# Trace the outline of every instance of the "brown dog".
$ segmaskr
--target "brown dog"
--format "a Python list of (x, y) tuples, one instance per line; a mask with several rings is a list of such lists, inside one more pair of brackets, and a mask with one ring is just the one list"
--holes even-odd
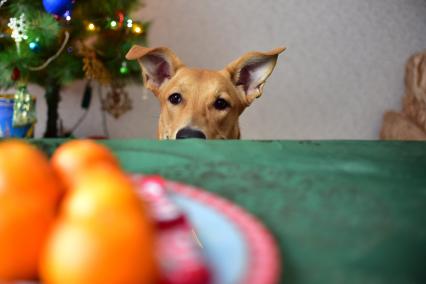
[(286, 48), (278, 48), (269, 52), (254, 52), (248, 53), (230, 64), (224, 69), (220, 71), (200, 70), (186, 67), (181, 61), (170, 49), (162, 47), (156, 48), (147, 48), (139, 46), (133, 46), (126, 56), (128, 60), (138, 60), (141, 66), (145, 86), (154, 93), (160, 101), (161, 107), (158, 129), (158, 139), (183, 139), (187, 138), (218, 139), (240, 139), (239, 117), (246, 107), (262, 95), (265, 82), (275, 67), (278, 55), (283, 52)]

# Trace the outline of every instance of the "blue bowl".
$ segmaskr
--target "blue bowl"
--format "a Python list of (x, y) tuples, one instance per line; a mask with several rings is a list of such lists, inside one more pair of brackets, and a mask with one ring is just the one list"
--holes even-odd
[(0, 95), (0, 138), (8, 138), (12, 137), (17, 138), (32, 138), (33, 136), (35, 124), (31, 124), (21, 127), (13, 127), (13, 106), (14, 104), (13, 95)]

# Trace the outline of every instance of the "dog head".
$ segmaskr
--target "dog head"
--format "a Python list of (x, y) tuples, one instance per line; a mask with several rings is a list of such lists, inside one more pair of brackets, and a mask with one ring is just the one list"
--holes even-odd
[(161, 109), (158, 131), (158, 139), (182, 139), (187, 138), (220, 139), (240, 139), (239, 117), (246, 107), (263, 94), (263, 88), (267, 79), (271, 74), (276, 64), (278, 55), (283, 52), (285, 48), (278, 48), (269, 52), (250, 52), (236, 60), (220, 71), (201, 70), (187, 67), (182, 62), (170, 49), (162, 47), (156, 48), (147, 48), (140, 46), (133, 46), (126, 56), (127, 60), (138, 60), (141, 66), (145, 87), (152, 91), (160, 101)]

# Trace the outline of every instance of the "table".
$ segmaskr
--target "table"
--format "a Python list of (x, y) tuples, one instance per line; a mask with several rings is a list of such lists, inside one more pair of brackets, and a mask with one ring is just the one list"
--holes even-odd
[[(196, 140), (174, 141), (110, 140), (103, 143), (114, 151), (127, 171), (136, 173), (161, 174), (166, 178), (192, 184), (218, 194), (238, 204), (263, 221), (276, 238), (284, 261), (282, 283), (426, 283), (426, 143), (416, 142), (315, 141), (200, 141)], [(59, 140), (36, 140), (35, 143), (49, 154), (63, 141)]]

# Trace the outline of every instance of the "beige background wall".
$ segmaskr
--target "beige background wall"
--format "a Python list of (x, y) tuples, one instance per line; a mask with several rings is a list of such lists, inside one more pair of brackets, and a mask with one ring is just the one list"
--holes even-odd
[[(426, 0), (251, 0), (145, 0), (146, 6), (134, 17), (154, 21), (149, 36), (151, 46), (164, 45), (172, 48), (189, 65), (217, 69), (223, 67), (229, 62), (249, 50), (265, 50), (284, 45), (288, 47), (288, 51), (280, 58), (278, 66), (266, 86), (264, 96), (252, 105), (242, 116), (243, 138), (266, 139), (276, 138), (285, 139), (376, 139), (384, 110), (398, 107), (403, 93), (403, 67), (408, 55), (426, 48)], [(111, 136), (117, 138), (137, 137), (154, 138), (159, 105), (153, 96), (144, 101), (141, 97), (141, 88), (128, 88), (134, 103), (134, 110), (118, 120), (108, 119)], [(66, 126), (71, 126), (81, 113), (79, 105), (83, 88), (83, 84), (76, 84), (65, 90), (61, 110)], [(76, 133), (81, 136), (102, 134), (99, 104), (93, 104), (88, 117)], [(44, 115), (44, 102), (40, 96), (38, 106), (40, 116)], [(45, 125), (42, 116), (36, 132), (40, 136)], [(34, 93), (41, 94), (41, 90), (32, 87)]]

